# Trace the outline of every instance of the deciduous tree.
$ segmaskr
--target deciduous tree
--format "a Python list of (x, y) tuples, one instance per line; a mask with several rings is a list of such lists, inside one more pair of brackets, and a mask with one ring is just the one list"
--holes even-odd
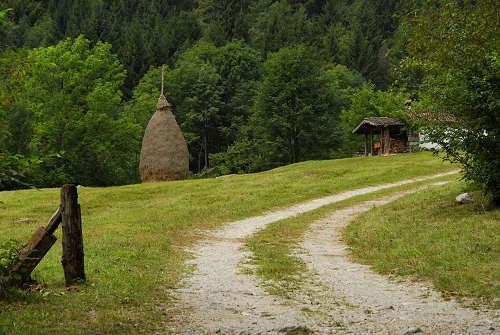
[(59, 153), (65, 158), (64, 170), (71, 182), (95, 185), (105, 185), (129, 182), (135, 180), (139, 140), (138, 127), (120, 118), (121, 86), (125, 77), (125, 71), (115, 55), (111, 53), (111, 45), (104, 43), (93, 45), (82, 36), (75, 39), (66, 39), (56, 45), (32, 50), (28, 55), (29, 64), (25, 71), (22, 99), (33, 116), (33, 135), (30, 145), (31, 153), (39, 157)]
[[(419, 85), (412, 85), (419, 90), (413, 92), (419, 99), (419, 103), (414, 105), (415, 112), (421, 115), (425, 113), (429, 121), (426, 125), (433, 139), (441, 145), (448, 158), (462, 164), (465, 178), (478, 184), (491, 195), (495, 204), (500, 206), (500, 45), (497, 40), (500, 35), (500, 19), (497, 2), (487, 0), (463, 1), (442, 0), (430, 3), (421, 10), (416, 17), (410, 18), (406, 27), (409, 40), (407, 47), (408, 57), (403, 61), (400, 72), (403, 76), (409, 73), (419, 74), (415, 81)], [(453, 122), (441, 122), (451, 119), (447, 116), (453, 116)]]
[(266, 154), (271, 159), (282, 164), (292, 163), (309, 159), (327, 158), (331, 150), (337, 146), (339, 139), (336, 135), (338, 124), (339, 111), (333, 108), (333, 98), (324, 64), (318, 60), (313, 50), (301, 45), (281, 49), (277, 52), (270, 54), (263, 67), (263, 75), (260, 88), (256, 100), (253, 124), (257, 130), (256, 134), (271, 144)]

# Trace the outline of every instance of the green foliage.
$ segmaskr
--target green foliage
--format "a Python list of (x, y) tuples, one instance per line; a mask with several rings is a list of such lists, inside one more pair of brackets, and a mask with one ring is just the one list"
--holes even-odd
[(256, 16), (250, 31), (252, 43), (264, 54), (277, 51), (281, 48), (305, 42), (306, 38), (308, 24), (306, 11), (302, 4), (290, 4), (289, 1), (279, 0), (281, 1), (259, 1), (254, 10)]
[(0, 10), (0, 24), (4, 24), (7, 20), (6, 15), (12, 10), (11, 8), (7, 8), (7, 9)]
[(311, 57), (310, 51), (303, 46), (285, 48), (269, 56), (264, 65), (263, 77), (256, 102), (256, 122), (262, 130), (262, 137), (269, 139), (274, 138), (273, 147), (269, 155), (275, 156), (279, 162), (292, 163), (302, 160), (309, 147), (302, 144), (298, 137), (311, 135), (311, 122), (314, 122), (313, 116), (316, 112), (316, 104), (323, 105), (325, 96), (318, 96), (322, 88), (326, 87), (325, 82), (321, 82), (319, 70), (313, 71), (321, 65)]
[(115, 2), (95, 0), (70, 0), (56, 1), (6, 0), (1, 3), (12, 8), (12, 19), (0, 29), (0, 46), (27, 47), (47, 46), (67, 37), (75, 38), (82, 34), (94, 42), (103, 41), (113, 44), (113, 51), (117, 54), (127, 70), (126, 93), (129, 94), (138, 81), (151, 65), (158, 64), (168, 59), (173, 63), (177, 53), (189, 47), (202, 36), (196, 16), (192, 11), (195, 1), (133, 0)]
[[(368, 95), (355, 96), (364, 77), (374, 84), (373, 91), (391, 82), (388, 67), (404, 54), (405, 41), (403, 28), (393, 37), (403, 14), (421, 6), (418, 2), (351, 0), (302, 1), (238, 0), (193, 0), (63, 1), (6, 0), (1, 2), (2, 14), (0, 32), (0, 152), (10, 156), (21, 155), (34, 165), (25, 175), (35, 187), (47, 172), (47, 186), (63, 180), (91, 185), (122, 184), (136, 181), (141, 136), (153, 112), (159, 89), (159, 64), (168, 65), (165, 96), (177, 107), (175, 114), (188, 142), (191, 155), (191, 170), (197, 173), (205, 169), (210, 173), (257, 171), (300, 160), (348, 155), (357, 147), (356, 140), (352, 139), (345, 122), (340, 122), (339, 114), (354, 102), (360, 105), (371, 104), (360, 99), (373, 99)], [(291, 69), (293, 80), (288, 82), (286, 64), (271, 66), (282, 50), (292, 50), (298, 44), (309, 53), (297, 61), (308, 65)], [(369, 112), (359, 108), (348, 118), (355, 119)], [(53, 174), (42, 165), (54, 167), (58, 167)]]
[(315, 58), (314, 51), (302, 46), (295, 48), (286, 48), (275, 54), (271, 54), (264, 66), (264, 70), (253, 113), (246, 126), (242, 127), (241, 136), (228, 149), (225, 153), (214, 155), (213, 158), (224, 173), (232, 172), (237, 173), (258, 171), (267, 169), (294, 161), (327, 158), (337, 153), (340, 133), (338, 114), (350, 105), (352, 96), (363, 82), (363, 78), (358, 74), (341, 65), (328, 65)]
[(41, 157), (35, 156), (26, 156), (19, 154), (0, 154), (1, 161), (0, 164), (0, 191), (18, 189), (40, 187), (56, 187), (61, 185), (72, 179), (72, 176), (68, 175), (65, 167), (68, 163), (64, 157), (64, 153), (52, 153)]
[(251, 1), (247, 0), (198, 0), (198, 8), (204, 33), (207, 39), (216, 45), (221, 46), (234, 39), (248, 40), (248, 12)]
[(19, 92), (24, 80), (24, 68), (27, 63), (27, 50), (22, 49), (16, 50), (7, 50), (0, 53), (0, 153), (6, 153), (27, 154), (28, 150), (28, 146), (31, 139), (32, 129), (31, 113), (25, 107), (22, 99), (19, 99)]
[(214, 59), (214, 65), (221, 77), (221, 82), (223, 90), (221, 98), (223, 103), (221, 110), (224, 120), (222, 131), (225, 137), (222, 147), (227, 147), (240, 137), (242, 130), (242, 126), (246, 124), (251, 113), (251, 110), (257, 90), (261, 73), (261, 58), (259, 53), (240, 40), (235, 40), (218, 49), (218, 52)]
[(420, 2), (396, 0), (384, 1), (356, 0), (295, 1), (285, 0), (226, 0), (222, 1), (206, 0), (129, 0), (125, 1), (77, 0), (54, 1), (4, 0), (2, 5), (12, 9), (0, 30), (0, 45), (7, 47), (32, 47), (47, 46), (67, 37), (77, 38), (81, 33), (94, 42), (103, 41), (110, 43), (127, 71), (125, 83), (125, 96), (129, 98), (134, 87), (149, 68), (161, 64), (173, 65), (181, 53), (195, 44), (202, 36), (217, 46), (222, 46), (235, 39), (240, 39), (263, 52), (264, 56), (283, 47), (299, 44), (304, 44), (317, 48), (325, 58), (355, 69), (380, 88), (389, 84), (391, 79), (388, 74), (389, 67), (396, 59), (392, 55), (399, 55), (400, 45), (394, 43), (393, 36), (402, 14), (413, 9)]
[(338, 116), (340, 111), (333, 108), (334, 97), (329, 87), (328, 77), (324, 72), (325, 64), (315, 58), (314, 51), (301, 45), (288, 48), (284, 48), (277, 52), (270, 54), (263, 67), (263, 75), (256, 101), (252, 124), (259, 139), (267, 141), (270, 145), (262, 151), (269, 160), (282, 164), (292, 163), (309, 159), (327, 158), (331, 149), (338, 145), (339, 140), (335, 135), (338, 124)]
[(0, 278), (8, 275), (8, 271), (13, 262), (16, 258), (17, 254), (22, 246), (20, 242), (12, 240), (8, 240), (0, 243)]
[[(200, 42), (182, 54), (172, 70), (167, 70), (165, 77), (165, 95), (175, 106), (175, 116), (188, 142), (191, 158), (191, 167), (193, 171), (198, 172), (213, 165), (210, 161), (211, 155), (223, 151), (238, 138), (241, 132), (241, 128), (247, 121), (260, 74), (260, 58), (258, 52), (251, 48), (241, 41), (233, 41), (219, 48), (209, 42)], [(151, 68), (141, 80), (133, 93), (133, 100), (125, 107), (125, 114), (144, 129), (154, 110), (155, 103), (159, 94), (160, 68)]]
[[(33, 170), (38, 171), (42, 174), (31, 176), (36, 180), (43, 176), (47, 179), (45, 186), (55, 186), (63, 181), (91, 185), (106, 185), (136, 181), (137, 176), (138, 152), (140, 137), (140, 128), (133, 123), (120, 117), (121, 88), (125, 75), (123, 68), (116, 57), (111, 52), (109, 44), (99, 43), (92, 47), (89, 41), (81, 36), (74, 40), (67, 39), (51, 47), (33, 49), (28, 55), (29, 65), (24, 68), (23, 85), (16, 98), (22, 101), (26, 109), (20, 109), (30, 120), (28, 135), (32, 132), (28, 148), (30, 155), (42, 158)], [(49, 158), (61, 153), (65, 159), (56, 162)], [(58, 167), (52, 172), (46, 171), (53, 166), (53, 161)]]
[(208, 168), (209, 153), (214, 151), (221, 133), (219, 128), (223, 121), (220, 113), (222, 89), (221, 84), (221, 78), (216, 69), (210, 61), (217, 51), (214, 45), (207, 43), (200, 43), (185, 53), (177, 65), (167, 76), (166, 86), (169, 94), (176, 107), (176, 116), (188, 144), (195, 170), (200, 171), (204, 168)]
[[(10, 8), (7, 10), (3, 10), (3, 19), (0, 24), (0, 45), (2, 49), (11, 46), (21, 47), (26, 46), (25, 42), (34, 26), (36, 26), (38, 21), (41, 21), (44, 14), (44, 7), (40, 5), (40, 1), (18, 0), (12, 1), (1, 1), (0, 6)], [(48, 35), (45, 35), (40, 42), (52, 38)]]
[(239, 173), (237, 174), (267, 170), (280, 165), (280, 162), (273, 160), (273, 156), (269, 155), (268, 148), (272, 148), (274, 144), (271, 140), (260, 139), (255, 137), (251, 127), (243, 128), (242, 137), (236, 141), (224, 152), (213, 154), (210, 156), (214, 167), (214, 173), (220, 175), (234, 173)]
[(31, 186), (27, 183), (26, 172), (29, 168), (28, 161), (21, 155), (9, 155), (0, 153), (0, 190), (8, 190), (12, 189), (25, 188)]
[(9, 271), (13, 263), (16, 259), (18, 253), (22, 247), (22, 245), (19, 241), (11, 240), (5, 241), (0, 241), (0, 299), (4, 295), (7, 288), (5, 284), (4, 279), (9, 275)]
[[(500, 30), (497, 5), (490, 1), (443, 1), (425, 7), (405, 25), (407, 36), (411, 37), (407, 47), (408, 57), (403, 60), (399, 73), (403, 74), (401, 84), (408, 83), (415, 74), (414, 94), (419, 98), (419, 103), (414, 106), (417, 116), (424, 111), (430, 116), (421, 125), (426, 126), (431, 139), (440, 144), (448, 159), (462, 163), (465, 178), (482, 186), (484, 191), (491, 194), (496, 204), (500, 206), (500, 157), (498, 153), (500, 149), (500, 116), (499, 112), (500, 100), (500, 45), (497, 40)], [(455, 119), (452, 123), (441, 122), (450, 119), (450, 115)]]
[[(151, 67), (141, 79), (138, 85), (134, 89), (132, 99), (124, 106), (124, 116), (141, 126), (142, 130), (144, 131), (149, 121), (155, 110), (156, 103), (160, 93), (161, 67)], [(164, 66), (164, 72), (168, 74), (169, 68)]]

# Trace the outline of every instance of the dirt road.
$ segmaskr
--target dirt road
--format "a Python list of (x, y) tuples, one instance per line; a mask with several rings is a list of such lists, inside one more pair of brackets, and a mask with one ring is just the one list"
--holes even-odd
[(403, 192), (374, 201), (363, 202), (334, 212), (323, 219), (313, 223), (304, 240), (301, 257), (307, 264), (311, 274), (302, 291), (288, 301), (269, 295), (259, 285), (258, 279), (241, 271), (240, 263), (250, 255), (242, 251), (243, 240), (272, 222), (295, 216), (338, 201), (388, 188), (433, 178), (437, 175), (349, 191), (304, 203), (282, 210), (251, 218), (230, 223), (220, 230), (208, 233), (206, 238), (193, 250), (195, 270), (178, 292), (177, 316), (168, 325), (168, 331), (174, 334), (277, 334), (313, 332), (317, 334), (408, 334), (422, 332), (428, 334), (494, 334), (500, 331), (499, 313), (494, 311), (476, 311), (467, 309), (452, 301), (443, 301), (437, 293), (425, 285), (409, 282), (396, 282), (374, 273), (367, 267), (352, 262), (341, 238), (341, 230), (357, 215), (372, 208), (389, 202), (408, 193)]

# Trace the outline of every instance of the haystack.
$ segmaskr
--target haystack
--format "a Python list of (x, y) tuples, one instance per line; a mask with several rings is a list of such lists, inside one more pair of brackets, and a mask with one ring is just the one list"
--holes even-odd
[(158, 100), (156, 110), (148, 124), (143, 137), (139, 169), (142, 182), (149, 182), (171, 180), (177, 180), (186, 178), (189, 170), (189, 155), (186, 142), (172, 112), (172, 106), (165, 97), (162, 92)]

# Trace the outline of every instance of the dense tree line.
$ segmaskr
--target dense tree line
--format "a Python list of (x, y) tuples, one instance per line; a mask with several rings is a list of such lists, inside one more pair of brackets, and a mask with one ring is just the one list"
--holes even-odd
[(388, 66), (391, 61), (389, 53), (392, 37), (399, 24), (399, 17), (412, 6), (401, 0), (304, 0), (300, 1), (274, 0), (126, 0), (118, 1), (82, 0), (2, 0), (0, 8), (9, 8), (8, 21), (0, 27), (0, 47), (25, 47), (30, 48), (51, 45), (67, 37), (75, 38), (81, 35), (94, 42), (109, 42), (128, 72), (124, 88), (127, 97), (150, 66), (164, 64), (173, 65), (181, 53), (190, 47), (202, 37), (219, 47), (235, 39), (240, 39), (265, 55), (286, 46), (297, 44), (304, 44), (312, 46), (327, 59), (343, 64), (360, 72), (364, 77), (382, 87), (388, 84)]
[[(188, 142), (191, 158), (191, 171), (199, 175), (258, 171), (298, 161), (346, 156), (359, 149), (359, 139), (352, 137), (351, 130), (364, 116), (386, 115), (401, 116), (402, 102), (411, 96), (429, 110), (429, 100), (437, 98), (431, 88), (443, 87), (429, 79), (431, 74), (445, 83), (460, 65), (449, 65), (445, 55), (429, 48), (441, 49), (438, 44), (426, 44), (427, 35), (444, 28), (440, 21), (457, 19), (469, 10), (496, 12), (497, 8), (486, 1), (364, 0), (150, 0), (106, 1), (0, 0), (0, 189), (28, 186), (55, 186), (68, 181), (89, 185), (136, 183), (141, 136), (154, 108), (159, 92), (160, 67), (166, 68), (166, 96), (176, 106), (175, 115)], [(448, 31), (451, 50), (461, 44), (453, 39), (467, 32), (493, 37), (496, 31), (488, 26), (478, 33), (469, 24), (467, 29)], [(479, 55), (495, 74), (495, 54), (475, 50), (470, 55)], [(452, 8), (456, 16), (449, 18), (436, 15), (443, 7)], [(466, 77), (485, 70), (478, 63), (471, 63)], [(495, 77), (481, 87), (488, 92), (497, 89)], [(492, 13), (487, 19), (498, 28), (498, 18)], [(478, 109), (477, 113), (494, 113), (496, 109)], [(483, 102), (470, 96), (466, 103)], [(491, 49), (498, 52), (498, 45), (492, 45)]]

